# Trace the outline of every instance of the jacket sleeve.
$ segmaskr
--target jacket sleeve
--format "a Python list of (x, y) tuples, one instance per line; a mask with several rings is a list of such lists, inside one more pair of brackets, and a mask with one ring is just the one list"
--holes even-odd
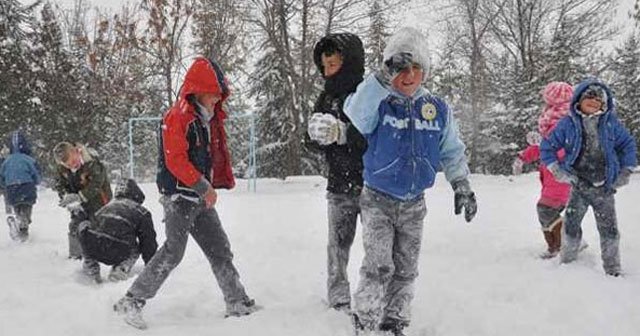
[(97, 204), (103, 205), (105, 203), (102, 198), (102, 187), (107, 181), (107, 174), (106, 169), (102, 163), (96, 159), (95, 159), (85, 164), (91, 165), (88, 168), (87, 183), (83, 185), (83, 186), (79, 193), (84, 202), (93, 202), (90, 200), (98, 200)]
[(567, 122), (571, 122), (568, 116), (563, 119), (561, 119), (557, 126), (548, 137), (544, 138), (543, 139), (540, 145), (540, 154), (541, 160), (546, 167), (553, 163), (559, 161), (557, 154), (559, 150), (563, 148), (562, 143), (563, 145), (566, 139), (566, 134), (565, 130)]
[(621, 122), (618, 119), (616, 123), (616, 128), (615, 132), (616, 136), (614, 147), (620, 163), (620, 168), (628, 168), (633, 169), (637, 164), (637, 151), (635, 139), (631, 135)]
[(186, 125), (181, 122), (179, 114), (170, 112), (164, 121), (162, 127), (162, 147), (164, 152), (166, 168), (181, 182), (190, 187), (196, 184), (201, 179), (202, 175), (194, 166), (190, 161), (188, 157), (188, 146)]
[(36, 159), (32, 159), (30, 166), (30, 168), (31, 172), (30, 172), (34, 182), (36, 185), (40, 184), (41, 180), (41, 175), (40, 171), (39, 166), (35, 160)]
[(154, 255), (157, 250), (158, 246), (156, 239), (156, 231), (155, 233), (152, 217), (150, 212), (145, 209), (144, 214), (138, 222), (138, 226), (136, 232), (137, 238), (140, 246), (140, 250), (142, 258), (146, 265), (151, 259)]
[(525, 149), (518, 154), (518, 156), (524, 163), (529, 164), (534, 162), (540, 160), (540, 146), (536, 145), (530, 145)]
[(351, 121), (354, 127), (363, 135), (371, 134), (377, 126), (379, 117), (378, 109), (381, 103), (390, 93), (386, 88), (382, 86), (376, 78), (374, 74), (370, 74), (365, 80), (358, 85), (356, 92), (348, 96), (345, 101), (343, 108), (345, 113)]
[(57, 192), (60, 199), (66, 194), (71, 192), (71, 188), (70, 184), (68, 180), (64, 175), (64, 168), (60, 166), (58, 166), (56, 170), (55, 176), (54, 179), (53, 189)]
[(470, 173), (465, 152), (466, 147), (460, 138), (457, 123), (450, 109), (446, 106), (447, 112), (447, 121), (439, 145), (441, 162), (447, 181), (452, 182), (466, 179)]

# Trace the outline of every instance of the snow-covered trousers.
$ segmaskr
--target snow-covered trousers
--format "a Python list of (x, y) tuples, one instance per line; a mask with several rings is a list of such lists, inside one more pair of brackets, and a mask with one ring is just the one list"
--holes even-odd
[(620, 235), (618, 231), (614, 197), (613, 192), (602, 187), (599, 188), (582, 186), (580, 187), (574, 187), (571, 192), (571, 196), (565, 212), (565, 219), (564, 230), (561, 253), (561, 261), (565, 264), (576, 259), (578, 254), (582, 238), (581, 222), (590, 205), (593, 209), (596, 223), (600, 238), (601, 255), (604, 270), (608, 273), (620, 271), (620, 264), (619, 245)]
[(82, 221), (86, 220), (86, 216), (78, 213), (71, 213), (71, 219), (68, 226), (68, 240), (69, 258), (74, 259), (78, 259), (82, 258), (82, 249), (79, 238), (79, 234), (78, 229), (79, 225)]
[(178, 197), (177, 199), (165, 201), (165, 230), (166, 240), (163, 245), (148, 263), (129, 289), (127, 293), (136, 298), (145, 300), (154, 297), (159, 289), (170, 273), (182, 260), (190, 233), (191, 235), (204, 253), (210, 264), (227, 304), (242, 301), (248, 298), (240, 281), (238, 273), (232, 262), (233, 256), (228, 238), (222, 226), (215, 208), (205, 208), (204, 204)]
[(373, 330), (386, 319), (395, 319), (407, 325), (410, 320), (410, 305), (414, 295), (414, 281), (418, 274), (418, 261), (421, 245), (424, 218), (426, 214), (426, 205), (422, 195), (411, 201), (400, 201), (384, 194), (365, 187), (362, 193), (360, 202), (365, 256), (360, 271), (360, 280), (354, 298), (354, 311), (361, 323), (367, 328)]
[(348, 280), (347, 269), (350, 251), (355, 235), (356, 230), (357, 216), (360, 211), (359, 199), (359, 195), (342, 194), (327, 192), (328, 216), (328, 222), (327, 269), (328, 277), (327, 282), (328, 298), (328, 302), (330, 306), (342, 304), (350, 304), (351, 300), (350, 288), (350, 284)]

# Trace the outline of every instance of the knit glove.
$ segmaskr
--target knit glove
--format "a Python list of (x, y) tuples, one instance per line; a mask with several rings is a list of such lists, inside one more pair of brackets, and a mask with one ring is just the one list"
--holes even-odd
[(513, 175), (518, 175), (522, 174), (524, 163), (520, 158), (516, 158), (512, 164), (512, 171)]
[(578, 178), (574, 175), (561, 168), (559, 164), (555, 162), (551, 164), (547, 166), (547, 167), (557, 181), (562, 183), (573, 184), (577, 184), (578, 182)]
[(65, 208), (69, 211), (73, 213), (83, 211), (82, 204), (81, 206), (82, 200), (82, 199), (80, 195), (76, 193), (68, 193), (63, 196), (58, 205)]
[(474, 192), (471, 190), (469, 182), (466, 178), (461, 180), (455, 181), (452, 184), (454, 192), (454, 214), (457, 215), (461, 214), (463, 207), (464, 209), (464, 215), (466, 222), (470, 222), (474, 217), (477, 212), (477, 204)]
[(632, 173), (632, 170), (628, 168), (623, 168), (620, 172), (618, 176), (613, 184), (613, 189), (617, 189), (628, 184), (630, 181), (630, 177)]
[(413, 63), (413, 55), (408, 52), (400, 52), (393, 55), (382, 63), (380, 69), (376, 71), (375, 75), (379, 82), (385, 86), (390, 87), (393, 80), (406, 68), (410, 67)]
[(309, 120), (308, 127), (308, 133), (311, 139), (324, 146), (336, 143), (339, 145), (344, 145), (347, 141), (347, 125), (333, 116), (332, 114), (324, 113), (314, 113)]

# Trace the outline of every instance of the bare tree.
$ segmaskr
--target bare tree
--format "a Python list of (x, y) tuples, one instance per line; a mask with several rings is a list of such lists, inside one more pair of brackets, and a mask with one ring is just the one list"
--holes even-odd
[(183, 69), (182, 62), (185, 57), (185, 36), (189, 22), (193, 14), (193, 9), (195, 5), (194, 0), (145, 0), (140, 7), (149, 14), (147, 25), (146, 35), (149, 43), (140, 46), (141, 49), (155, 60), (155, 67), (164, 84), (165, 98), (168, 106), (172, 105), (178, 89), (175, 80)]

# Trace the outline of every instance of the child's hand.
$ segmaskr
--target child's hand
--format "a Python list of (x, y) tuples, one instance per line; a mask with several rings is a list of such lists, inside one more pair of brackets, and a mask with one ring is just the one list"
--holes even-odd
[(308, 129), (308, 133), (311, 139), (325, 146), (334, 143), (341, 145), (346, 143), (346, 124), (336, 118), (332, 115), (327, 113), (314, 113), (309, 120)]
[(207, 191), (204, 195), (203, 197), (205, 204), (206, 208), (213, 208), (215, 205), (217, 201), (217, 194), (215, 190), (211, 187), (209, 187)]
[(628, 168), (623, 168), (620, 172), (613, 185), (613, 188), (616, 189), (626, 185), (630, 182), (630, 175), (632, 174), (632, 170)]
[(524, 163), (520, 158), (516, 158), (513, 163), (512, 166), (512, 171), (513, 175), (518, 175), (522, 174)]
[(561, 168), (557, 162), (554, 162), (547, 167), (557, 181), (560, 182), (570, 184), (575, 184), (578, 182), (578, 178), (574, 175), (568, 172)]
[(82, 200), (79, 194), (75, 193), (68, 193), (63, 196), (58, 205), (66, 208), (70, 205), (76, 203), (80, 204)]
[(474, 217), (477, 212), (477, 204), (474, 192), (470, 188), (469, 182), (466, 178), (452, 183), (452, 186), (454, 190), (454, 214), (458, 215), (461, 214), (462, 208), (464, 208), (464, 215), (466, 222), (470, 222)]

